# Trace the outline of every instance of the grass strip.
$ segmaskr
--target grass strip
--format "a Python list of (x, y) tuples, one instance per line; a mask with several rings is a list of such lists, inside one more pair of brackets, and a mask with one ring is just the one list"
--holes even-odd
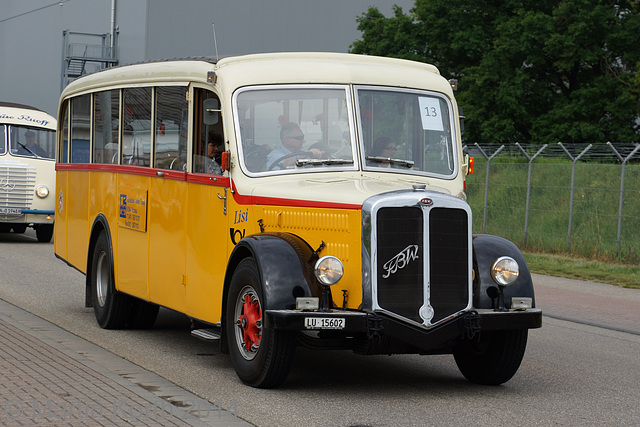
[(614, 285), (627, 288), (640, 289), (640, 266), (606, 262), (567, 255), (549, 254), (530, 252), (524, 252), (525, 259), (531, 272), (545, 275), (575, 279), (587, 280)]

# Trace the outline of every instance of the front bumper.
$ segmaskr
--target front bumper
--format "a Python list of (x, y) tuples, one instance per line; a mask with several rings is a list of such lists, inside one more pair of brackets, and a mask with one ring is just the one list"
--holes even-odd
[(294, 331), (311, 331), (324, 330), (305, 327), (305, 318), (345, 318), (344, 328), (337, 330), (342, 334), (364, 334), (368, 337), (381, 336), (387, 336), (401, 340), (425, 351), (429, 351), (440, 347), (446, 343), (459, 338), (472, 336), (476, 333), (484, 331), (493, 331), (540, 328), (542, 324), (542, 310), (533, 308), (525, 310), (496, 311), (489, 309), (476, 309), (462, 313), (450, 319), (427, 328), (416, 326), (382, 313), (354, 311), (331, 310), (326, 312), (314, 311), (286, 310), (265, 310), (265, 328)]

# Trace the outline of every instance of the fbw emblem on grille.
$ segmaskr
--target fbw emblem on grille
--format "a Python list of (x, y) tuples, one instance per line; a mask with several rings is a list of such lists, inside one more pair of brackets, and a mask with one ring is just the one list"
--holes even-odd
[(422, 198), (420, 201), (420, 203), (421, 205), (429, 207), (433, 205), (433, 200), (429, 198)]
[(382, 277), (386, 279), (392, 274), (396, 273), (399, 270), (404, 268), (412, 261), (416, 260), (418, 257), (418, 252), (419, 248), (418, 245), (409, 245), (399, 253), (392, 258), (383, 265), (385, 272)]
[(9, 178), (4, 178), (0, 180), (0, 189), (1, 189), (8, 192), (13, 190), (15, 188), (15, 184), (10, 181)]

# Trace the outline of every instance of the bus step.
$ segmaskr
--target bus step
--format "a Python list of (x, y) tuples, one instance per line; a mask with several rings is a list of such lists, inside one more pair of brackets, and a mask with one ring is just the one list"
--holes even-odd
[(219, 331), (212, 329), (195, 329), (191, 331), (191, 335), (196, 338), (206, 341), (215, 341), (220, 339), (221, 335)]

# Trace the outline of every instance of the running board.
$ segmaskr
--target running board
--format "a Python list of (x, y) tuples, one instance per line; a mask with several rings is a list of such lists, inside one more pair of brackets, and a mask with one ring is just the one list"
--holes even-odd
[(196, 338), (206, 341), (216, 341), (220, 340), (221, 336), (220, 332), (214, 329), (195, 329), (191, 331), (191, 335)]

